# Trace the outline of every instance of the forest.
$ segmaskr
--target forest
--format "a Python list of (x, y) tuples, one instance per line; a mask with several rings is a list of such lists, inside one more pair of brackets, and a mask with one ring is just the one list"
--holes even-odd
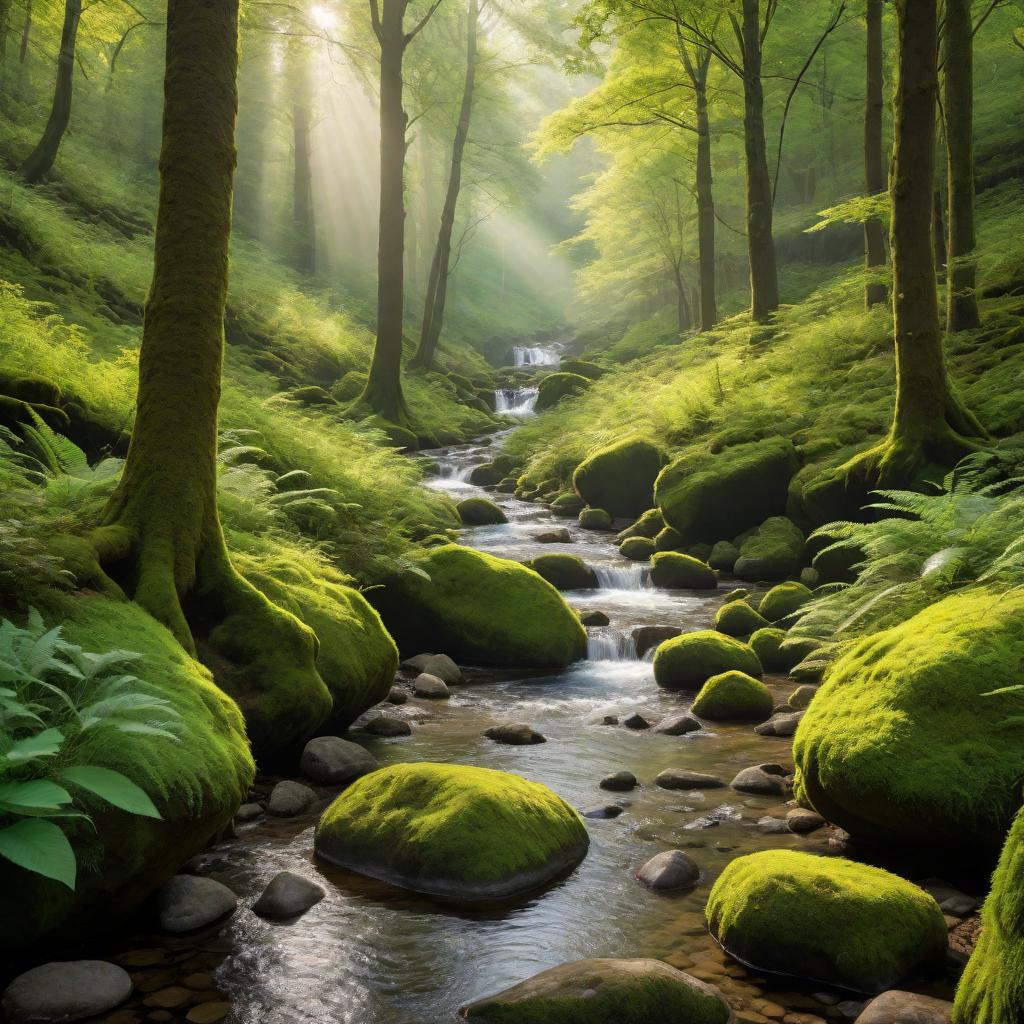
[(0, 0), (0, 1024), (444, 1024), (1024, 1024), (1024, 0)]

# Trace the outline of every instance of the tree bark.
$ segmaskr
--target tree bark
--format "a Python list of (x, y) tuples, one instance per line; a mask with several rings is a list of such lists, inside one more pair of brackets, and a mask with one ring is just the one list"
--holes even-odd
[(945, 281), (947, 268), (948, 256), (946, 246), (946, 237), (944, 221), (943, 196), (941, 187), (937, 182), (933, 191), (932, 215), (933, 221), (932, 233), (935, 269), (937, 280)]
[(26, 0), (25, 9), (25, 15), (22, 29), (19, 56), (19, 63), (23, 65), (26, 59), (31, 35), (32, 22), (33, 18), (33, 0)]
[(58, 57), (56, 85), (50, 115), (41, 139), (22, 167), (21, 172), (23, 178), (30, 183), (37, 183), (48, 174), (54, 163), (62, 140), (70, 120), (72, 105), (73, 79), (76, 40), (81, 14), (81, 0), (65, 0), (65, 7), (61, 43)]
[(701, 51), (696, 62), (692, 61), (683, 47), (684, 60), (695, 93), (696, 160), (695, 183), (698, 218), (699, 306), (699, 332), (711, 331), (717, 321), (716, 274), (716, 224), (713, 185), (711, 138), (707, 85), (711, 54), (707, 48)]
[(973, 141), (973, 29), (970, 0), (947, 0), (944, 42), (943, 107), (947, 152), (948, 206), (947, 288), (946, 329), (951, 333), (981, 326), (976, 294), (975, 231), (975, 195)]
[(777, 272), (772, 227), (772, 189), (768, 167), (765, 135), (763, 86), (761, 76), (762, 56), (759, 0), (742, 0), (743, 77), (744, 95), (744, 140), (746, 159), (746, 186), (747, 232), (752, 315), (759, 323), (769, 320), (779, 304)]
[(672, 267), (672, 282), (675, 288), (677, 297), (677, 322), (680, 336), (689, 330), (692, 324), (692, 319), (687, 286), (683, 278), (678, 263)]
[(426, 368), (431, 368), (443, 327), (454, 225), (461, 186), (463, 158), (471, 121), (475, 85), (479, 7), (478, 0), (470, 0), (468, 7), (466, 72), (460, 110), (453, 143), (450, 170), (438, 237), (429, 274), (419, 346), (409, 365)]
[[(864, 145), (867, 194), (873, 196), (882, 193), (886, 187), (883, 145), (883, 0), (867, 0), (866, 95)], [(871, 277), (886, 265), (885, 236), (881, 218), (871, 217), (865, 223), (865, 264), (869, 279), (865, 288), (865, 300), (868, 308), (888, 301), (888, 289), (884, 283)]]
[(300, 59), (295, 83), (296, 93), (292, 114), (293, 130), (293, 205), (294, 262), (297, 269), (308, 274), (314, 273), (316, 268), (316, 244), (310, 138), (310, 102), (306, 63)]

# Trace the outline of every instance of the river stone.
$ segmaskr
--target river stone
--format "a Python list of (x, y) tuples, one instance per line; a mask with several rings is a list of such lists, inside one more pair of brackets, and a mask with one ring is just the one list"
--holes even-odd
[(114, 964), (93, 960), (46, 963), (19, 975), (11, 982), (3, 993), (2, 1004), (9, 1024), (45, 1024), (75, 1021), (105, 1013), (122, 1003), (131, 995), (133, 984), (127, 972)]
[(316, 792), (302, 783), (286, 780), (276, 784), (271, 792), (267, 810), (269, 814), (279, 817), (294, 817), (303, 813), (315, 804), (318, 799)]
[(611, 803), (603, 803), (588, 806), (580, 811), (581, 815), (585, 818), (592, 819), (614, 819), (621, 815), (625, 809), (622, 805)]
[(708, 774), (681, 769), (670, 769), (663, 770), (656, 778), (656, 785), (662, 788), (670, 790), (694, 790), (723, 788), (725, 784), (720, 779)]
[(775, 714), (771, 719), (756, 726), (754, 730), (759, 736), (792, 737), (805, 713), (802, 711), (792, 713)]
[(517, 746), (542, 744), (546, 742), (546, 738), (526, 723), (504, 723), (489, 728), (484, 731), (484, 736), (498, 743)]
[(610, 620), (607, 614), (597, 610), (584, 613), (580, 616), (581, 623), (585, 626), (606, 626), (610, 624)]
[(700, 876), (700, 868), (692, 858), (681, 850), (670, 850), (659, 854), (647, 861), (636, 873), (637, 879), (650, 888), (657, 890), (673, 890), (695, 886)]
[(654, 726), (653, 732), (671, 736), (678, 736), (698, 731), (703, 727), (700, 721), (692, 715), (685, 713), (681, 713), (666, 716)]
[(638, 655), (642, 658), (650, 649), (656, 647), (663, 642), (681, 635), (682, 631), (680, 627), (665, 625), (647, 625), (634, 628), (631, 635), (635, 643)]
[(732, 788), (740, 792), (758, 795), (767, 795), (782, 796), (787, 794), (787, 778), (789, 774), (783, 767), (777, 764), (765, 764), (757, 766), (753, 766), (739, 772), (730, 784)]
[(272, 879), (252, 908), (254, 913), (263, 917), (275, 919), (284, 919), (296, 917), (304, 913), (326, 896), (325, 890), (313, 882), (293, 872), (282, 871)]
[(777, 834), (790, 833), (791, 829), (786, 819), (781, 819), (768, 815), (759, 819), (757, 823), (759, 829), (766, 834)]
[(572, 539), (569, 529), (563, 527), (539, 533), (534, 535), (533, 539), (539, 543), (549, 544), (562, 543), (570, 543)]
[(401, 686), (395, 685), (389, 691), (387, 698), (387, 702), (394, 705), (404, 705), (408, 700), (409, 694), (405, 688)]
[(427, 699), (440, 700), (449, 699), (451, 694), (447, 684), (441, 679), (428, 673), (422, 673), (413, 681), (413, 691), (416, 696)]
[[(663, 1024), (667, 1022), (711, 1024), (732, 1024), (735, 1018), (719, 990), (658, 960), (638, 960), (593, 959), (564, 964), (545, 971), (511, 988), (463, 1007), (459, 1012), (462, 1018), (486, 1024), (531, 1024), (543, 1020), (570, 1023), (628, 1021), (638, 1024)], [(551, 1006), (559, 1007), (552, 1015)]]
[(365, 722), (362, 728), (364, 732), (375, 736), (388, 738), (409, 736), (412, 732), (411, 725), (403, 719), (390, 715), (380, 714)]
[(645, 730), (651, 727), (649, 721), (638, 713), (633, 713), (623, 720), (622, 724), (627, 728), (634, 730)]
[(958, 917), (965, 917), (973, 913), (978, 909), (979, 901), (974, 898), (950, 885), (942, 879), (930, 878), (918, 883), (921, 887), (932, 895), (944, 913)]
[(159, 923), (162, 930), (176, 934), (193, 931), (207, 926), (231, 913), (236, 909), (237, 901), (235, 894), (224, 885), (211, 878), (189, 875), (176, 875), (163, 885), (157, 894)]
[(463, 675), (460, 668), (447, 654), (421, 654), (401, 662), (401, 668), (419, 674), (425, 673), (437, 677), (449, 685), (457, 685), (463, 681)]
[(809, 834), (825, 826), (826, 822), (822, 816), (811, 810), (799, 807), (793, 809), (788, 812), (786, 819), (791, 831), (798, 834)]
[(952, 1011), (952, 1004), (946, 1001), (924, 995), (897, 990), (889, 990), (868, 1003), (861, 1014), (856, 1019), (856, 1024), (950, 1024)]
[(606, 775), (599, 783), (600, 788), (610, 791), (622, 792), (632, 790), (638, 786), (638, 781), (633, 773), (626, 771), (622, 771)]
[(336, 736), (315, 737), (307, 743), (300, 760), (300, 770), (303, 776), (313, 782), (325, 785), (336, 785), (346, 783), (376, 769), (378, 764), (375, 758), (360, 745)]
[(817, 686), (806, 684), (797, 687), (789, 697), (787, 703), (797, 710), (806, 710), (818, 690)]
[(243, 823), (252, 821), (263, 815), (264, 811), (263, 807), (259, 803), (253, 802), (249, 802), (241, 805), (235, 815), (235, 820)]

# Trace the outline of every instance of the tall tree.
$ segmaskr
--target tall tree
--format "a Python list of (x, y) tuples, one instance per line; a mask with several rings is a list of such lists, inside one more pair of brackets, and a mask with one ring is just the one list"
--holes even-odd
[(410, 365), (427, 368), (432, 365), (443, 327), (452, 249), (452, 238), (462, 181), (463, 159), (471, 122), (476, 75), (478, 40), (478, 27), (481, 5), (478, 0), (469, 0), (466, 27), (467, 35), (466, 72), (459, 114), (453, 142), (448, 182), (441, 217), (440, 227), (429, 274), (419, 345)]
[[(885, 159), (883, 149), (883, 4), (884, 0), (867, 0), (866, 11), (867, 33), (866, 58), (866, 98), (864, 128), (864, 147), (867, 194), (879, 195), (886, 187)], [(874, 276), (886, 263), (885, 238), (883, 225), (880, 217), (869, 217), (864, 223), (865, 245), (865, 264), (869, 276), (865, 289), (866, 306), (870, 307), (887, 301), (888, 290), (885, 284)]]
[(21, 168), (22, 177), (30, 183), (40, 182), (49, 172), (55, 161), (71, 115), (76, 41), (82, 10), (81, 0), (65, 0), (61, 42), (58, 56), (56, 83), (50, 114), (41, 139)]
[(316, 268), (316, 233), (314, 212), (311, 141), (311, 84), (308, 63), (308, 46), (303, 39), (292, 39), (289, 50), (291, 66), (293, 156), (293, 188), (292, 219), (294, 254), (294, 263), (297, 269), (306, 273), (314, 273)]
[(951, 332), (979, 327), (980, 319), (976, 294), (975, 231), (975, 194), (973, 140), (973, 28), (970, 0), (946, 0), (946, 14), (943, 35), (943, 111), (946, 141), (948, 202), (947, 289), (946, 328)]

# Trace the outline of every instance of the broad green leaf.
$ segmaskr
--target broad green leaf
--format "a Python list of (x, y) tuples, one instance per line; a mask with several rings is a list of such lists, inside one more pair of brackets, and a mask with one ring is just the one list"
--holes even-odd
[(30, 871), (58, 881), (74, 891), (76, 874), (76, 859), (73, 849), (61, 829), (51, 822), (39, 820), (24, 820), (0, 830), (0, 855), (13, 863)]
[(137, 815), (160, 819), (161, 815), (152, 802), (149, 796), (136, 784), (120, 773), (110, 769), (94, 766), (75, 766), (65, 769), (61, 774), (61, 779), (87, 790), (100, 797), (114, 806)]
[(50, 781), (42, 779), (24, 781), (13, 781), (0, 784), (0, 809), (12, 813), (31, 813), (35, 811), (58, 810), (63, 806), (72, 802), (70, 794), (63, 788)]
[(65, 738), (59, 729), (49, 728), (37, 734), (16, 740), (4, 756), (6, 761), (14, 763), (22, 763), (39, 758), (48, 758), (56, 755), (64, 742)]

